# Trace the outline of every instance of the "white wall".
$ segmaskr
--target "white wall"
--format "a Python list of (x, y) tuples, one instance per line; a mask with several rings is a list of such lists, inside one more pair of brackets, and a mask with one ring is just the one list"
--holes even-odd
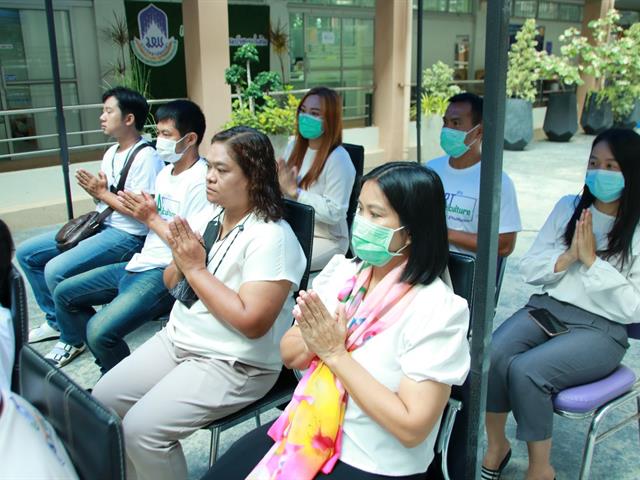
[[(451, 14), (432, 12), (423, 12), (423, 68), (427, 68), (438, 61), (442, 61), (449, 65), (453, 65), (454, 60), (456, 37), (461, 34), (469, 36), (472, 52), (474, 48), (474, 16), (467, 14)], [(413, 35), (412, 50), (417, 52), (417, 11), (414, 11), (413, 26)], [(417, 54), (413, 53), (412, 58), (412, 79), (416, 79), (416, 72)], [(474, 72), (469, 72), (471, 79)]]

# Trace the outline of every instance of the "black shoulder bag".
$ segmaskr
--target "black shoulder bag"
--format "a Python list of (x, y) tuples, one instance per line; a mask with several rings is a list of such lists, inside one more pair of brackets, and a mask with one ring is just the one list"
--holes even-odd
[[(74, 247), (81, 241), (96, 234), (99, 230), (99, 228), (106, 218), (110, 216), (113, 211), (112, 207), (108, 207), (101, 212), (93, 211), (72, 219), (67, 222), (58, 232), (55, 237), (56, 245), (59, 250), (66, 251)], [(129, 157), (120, 174), (120, 178), (116, 188), (111, 187), (111, 192), (116, 193), (124, 189), (126, 179), (132, 164), (140, 150), (150, 145), (147, 143), (144, 143), (134, 148)]]

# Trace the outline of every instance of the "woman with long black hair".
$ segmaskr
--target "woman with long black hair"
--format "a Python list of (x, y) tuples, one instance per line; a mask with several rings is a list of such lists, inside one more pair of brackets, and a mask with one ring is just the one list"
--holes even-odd
[[(542, 293), (533, 295), (525, 306), (508, 319), (494, 332), (489, 377), (486, 423), (488, 447), (483, 464), (482, 479), (498, 480), (511, 455), (510, 444), (505, 435), (505, 424), (509, 410), (513, 412), (517, 425), (516, 437), (527, 442), (529, 455), (528, 479), (553, 479), (555, 475), (550, 459), (553, 413), (552, 396), (563, 389), (603, 378), (617, 368), (628, 347), (626, 325), (640, 320), (640, 228), (640, 135), (631, 130), (610, 129), (595, 137), (588, 163), (582, 195), (564, 197), (557, 203), (527, 254), (522, 259), (520, 268), (527, 283), (542, 286)], [(560, 321), (557, 331), (549, 331), (540, 315)]]

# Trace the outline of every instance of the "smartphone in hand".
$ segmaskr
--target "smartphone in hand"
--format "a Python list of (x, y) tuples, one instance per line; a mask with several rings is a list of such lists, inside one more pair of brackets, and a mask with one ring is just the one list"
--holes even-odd
[(565, 333), (569, 331), (568, 327), (554, 315), (546, 309), (542, 308), (529, 310), (529, 314), (537, 324), (549, 337), (553, 337)]

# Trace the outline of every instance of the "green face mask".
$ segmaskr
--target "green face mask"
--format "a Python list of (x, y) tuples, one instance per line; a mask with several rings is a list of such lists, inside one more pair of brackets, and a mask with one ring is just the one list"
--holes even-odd
[(319, 138), (324, 133), (323, 128), (323, 123), (322, 119), (305, 113), (300, 113), (298, 116), (298, 129), (302, 137), (311, 140)]
[(390, 252), (388, 248), (396, 231), (402, 230), (405, 226), (394, 229), (378, 225), (368, 221), (358, 214), (354, 219), (351, 243), (354, 251), (355, 255), (365, 262), (378, 267), (383, 266), (389, 262), (393, 257), (400, 255), (400, 252), (409, 244), (406, 244), (394, 253)]

